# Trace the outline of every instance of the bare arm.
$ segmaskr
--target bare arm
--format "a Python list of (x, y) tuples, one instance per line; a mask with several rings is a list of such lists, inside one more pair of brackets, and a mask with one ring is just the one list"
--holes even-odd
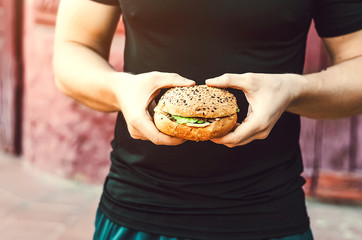
[(362, 113), (362, 29), (360, 31), (338, 37), (322, 39), (324, 42), (332, 59), (333, 65), (324, 71), (317, 73), (306, 75), (301, 80), (301, 85), (299, 91), (289, 106), (287, 110), (301, 115), (313, 118), (336, 118), (345, 117)]
[(324, 39), (326, 45), (333, 60), (334, 65), (326, 70), (316, 73), (303, 76), (295, 74), (256, 74), (252, 73), (242, 74), (228, 74), (206, 81), (208, 85), (219, 87), (230, 87), (238, 89), (244, 92), (249, 103), (249, 112), (247, 117), (242, 124), (229, 134), (213, 141), (231, 147), (246, 144), (256, 139), (265, 139), (268, 135), (279, 118), (284, 111), (288, 111), (305, 116), (313, 118), (337, 118), (349, 116), (362, 113), (362, 30), (339, 37)]
[(54, 54), (54, 69), (57, 86), (63, 93), (92, 108), (101, 111), (122, 111), (127, 123), (127, 126), (131, 136), (136, 139), (149, 140), (156, 144), (169, 145), (182, 144), (184, 140), (168, 136), (159, 132), (154, 125), (148, 109), (150, 104), (162, 88), (194, 85), (193, 81), (184, 78), (174, 73), (153, 72), (135, 75), (115, 71), (107, 61), (113, 36), (121, 13), (117, 6), (108, 6), (88, 0), (62, 0), (59, 7), (56, 31)]
[(114, 81), (112, 77), (116, 71), (112, 67), (107, 61), (112, 40), (120, 15), (120, 11), (118, 7), (104, 5), (87, 0), (71, 1), (73, 0), (61, 0), (59, 8), (56, 29), (54, 53), (54, 60), (53, 60), (56, 83), (59, 89), (65, 94), (90, 107), (100, 111), (115, 111), (119, 108), (116, 97), (112, 91)]

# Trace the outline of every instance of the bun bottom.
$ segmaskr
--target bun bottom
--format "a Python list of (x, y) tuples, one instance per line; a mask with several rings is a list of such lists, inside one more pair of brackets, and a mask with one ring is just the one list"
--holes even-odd
[(168, 135), (188, 140), (195, 141), (206, 141), (217, 137), (221, 137), (227, 134), (233, 128), (236, 123), (237, 119), (237, 115), (236, 113), (228, 117), (224, 117), (217, 121), (215, 121), (209, 125), (205, 127), (196, 127), (188, 126), (185, 124), (179, 124), (171, 120), (163, 114), (159, 112), (155, 112), (154, 119), (155, 124), (158, 129), (162, 132)]

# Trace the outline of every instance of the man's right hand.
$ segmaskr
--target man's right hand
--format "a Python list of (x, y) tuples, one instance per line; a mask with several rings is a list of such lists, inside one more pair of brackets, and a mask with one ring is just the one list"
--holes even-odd
[(127, 123), (128, 131), (133, 139), (148, 140), (157, 145), (177, 145), (182, 144), (186, 140), (169, 136), (162, 133), (154, 126), (152, 115), (149, 111), (149, 107), (150, 105), (163, 88), (168, 88), (182, 86), (190, 86), (195, 85), (195, 82), (187, 79), (175, 73), (151, 72), (135, 75), (121, 73), (114, 73), (112, 81), (114, 84), (113, 90), (115, 96), (118, 101), (119, 106), (117, 106), (122, 112)]

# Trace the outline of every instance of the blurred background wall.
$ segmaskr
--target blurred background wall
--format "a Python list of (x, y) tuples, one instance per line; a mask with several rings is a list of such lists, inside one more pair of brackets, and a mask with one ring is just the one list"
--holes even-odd
[[(52, 56), (55, 20), (59, 0), (0, 0), (0, 151), (22, 155), (26, 164), (38, 169), (69, 179), (90, 183), (101, 183), (109, 168), (110, 142), (112, 138), (115, 119), (115, 114), (100, 113), (87, 108), (60, 93), (55, 87), (52, 68)], [(314, 120), (302, 118), (301, 143), (305, 167), (304, 177), (308, 180), (305, 188), (309, 195), (341, 201), (362, 201), (362, 116), (335, 120)], [(312, 25), (307, 44), (308, 48), (306, 55), (305, 73), (315, 72), (328, 67), (328, 59), (321, 42)], [(120, 22), (112, 49), (111, 62), (118, 70), (122, 70), (123, 60), (124, 31)]]

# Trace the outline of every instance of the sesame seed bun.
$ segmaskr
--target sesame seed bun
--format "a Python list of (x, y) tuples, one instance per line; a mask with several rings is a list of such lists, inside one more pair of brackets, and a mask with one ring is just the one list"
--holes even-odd
[[(155, 109), (154, 121), (157, 128), (162, 132), (169, 135), (193, 141), (205, 141), (217, 137), (221, 137), (230, 131), (234, 126), (237, 120), (237, 115), (236, 113), (238, 108), (235, 96), (226, 90), (207, 86), (205, 85), (197, 85), (190, 87), (178, 87), (169, 89), (160, 99)], [(198, 124), (180, 124), (172, 117), (173, 115), (184, 117), (199, 118), (206, 122), (203, 126), (199, 128)]]

